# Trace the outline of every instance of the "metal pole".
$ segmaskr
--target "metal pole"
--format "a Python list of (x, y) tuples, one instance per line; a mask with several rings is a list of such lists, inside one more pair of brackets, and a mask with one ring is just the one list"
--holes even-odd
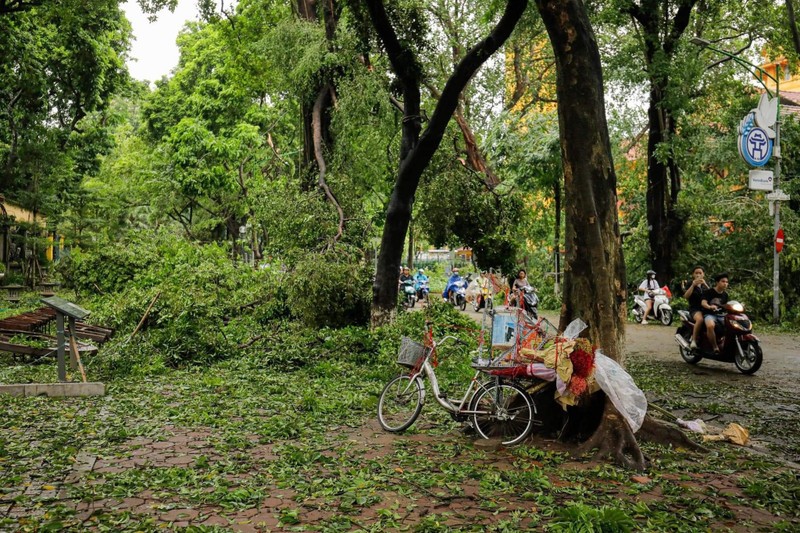
[[(773, 96), (764, 79), (769, 79), (775, 82), (775, 98), (777, 98), (777, 110), (775, 128), (776, 137), (774, 147), (773, 156), (775, 160), (775, 166), (773, 180), (773, 187), (775, 192), (780, 192), (781, 151), (780, 140), (780, 125), (781, 121), (780, 110), (780, 92), (779, 88), (780, 74), (776, 71), (775, 78), (765, 70), (726, 51), (714, 47), (706, 40), (695, 38), (690, 41), (701, 47), (706, 48), (730, 58), (735, 62), (746, 67), (751, 74), (759, 73), (756, 77), (771, 98)], [(780, 297), (779, 274), (779, 255), (775, 244), (775, 239), (780, 228), (780, 200), (774, 200), (773, 242), (773, 321), (777, 324), (780, 320)]]
[[(780, 296), (779, 273), (779, 255), (776, 244), (775, 239), (780, 228), (780, 201), (776, 201), (774, 207), (773, 255), (773, 320), (776, 325), (780, 322)], [(774, 189), (780, 190), (781, 155), (780, 134), (780, 126), (781, 122), (780, 109), (779, 75), (776, 68), (776, 75), (775, 79), (776, 85), (777, 111), (775, 128), (776, 138), (773, 156), (775, 159), (774, 182)]]
[(57, 312), (56, 322), (57, 338), (58, 345), (57, 352), (57, 364), (58, 380), (62, 383), (67, 381), (66, 375), (65, 356), (65, 344), (66, 346), (64, 331), (64, 316), (61, 312)]

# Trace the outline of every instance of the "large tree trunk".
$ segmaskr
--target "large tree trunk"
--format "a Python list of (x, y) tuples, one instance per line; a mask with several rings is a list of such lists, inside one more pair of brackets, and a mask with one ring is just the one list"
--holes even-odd
[[(556, 58), (558, 110), (564, 177), (566, 225), (565, 232), (566, 259), (560, 329), (564, 329), (573, 318), (580, 317), (589, 324), (589, 335), (593, 343), (602, 347), (605, 353), (617, 361), (621, 361), (626, 297), (625, 270), (616, 210), (616, 177), (612, 161), (605, 112), (601, 64), (593, 31), (581, 0), (537, 0), (537, 6), (546, 26)], [(596, 442), (614, 443), (610, 449), (600, 448), (600, 454), (612, 455), (617, 462), (636, 468), (644, 467), (644, 460), (631, 430), (609, 402), (605, 403), (600, 424), (587, 445), (594, 447)], [(605, 401), (604, 395), (594, 395), (590, 401)]]
[(467, 52), (446, 83), (425, 131), (421, 135), (420, 108), (420, 85), (423, 75), (412, 50), (399, 39), (381, 0), (367, 0), (366, 4), (372, 21), (403, 89), (403, 120), (399, 171), (388, 205), (373, 289), (371, 320), (373, 326), (384, 324), (394, 317), (397, 299), (397, 284), (405, 237), (410, 223), (413, 201), (421, 176), (442, 140), (446, 127), (458, 104), (460, 94), (477, 70), (507, 40), (527, 6), (527, 0), (509, 0), (502, 16), (490, 34)]
[[(675, 56), (679, 40), (688, 27), (692, 11), (698, 0), (683, 0), (674, 13), (666, 0), (643, 0), (638, 4), (631, 1), (622, 8), (638, 23), (644, 45), (644, 56), (650, 87), (648, 118), (649, 134), (647, 155), (648, 165), (646, 201), (652, 266), (661, 283), (667, 283), (674, 277), (673, 260), (678, 250), (685, 222), (676, 209), (681, 186), (679, 169), (669, 144), (676, 132), (675, 109), (670, 105), (669, 88), (671, 64)], [(661, 146), (667, 142), (666, 150)]]
[(537, 5), (549, 34), (556, 58), (558, 110), (564, 178), (566, 223), (565, 232), (566, 259), (561, 324), (562, 330), (574, 317), (580, 317), (590, 325), (590, 338), (615, 360), (620, 360), (626, 301), (625, 272), (617, 216), (616, 180), (606, 122), (600, 57), (592, 29), (581, 0), (537, 0)]
[(675, 131), (674, 121), (663, 99), (664, 89), (655, 85), (651, 90), (648, 114), (649, 126), (647, 188), (646, 194), (647, 218), (650, 227), (649, 242), (652, 256), (651, 263), (661, 284), (667, 283), (674, 277), (673, 260), (677, 254), (685, 221), (677, 212), (677, 197), (681, 187), (679, 170), (673, 156), (669, 155), (665, 161), (656, 156), (656, 151), (663, 142), (669, 142), (671, 136)]
[[(613, 166), (605, 116), (601, 65), (594, 34), (581, 0), (537, 0), (537, 5), (549, 34), (556, 58), (559, 124), (564, 172), (566, 224), (565, 240), (566, 254), (564, 293), (560, 328), (564, 328), (571, 319), (581, 316), (589, 325), (589, 335), (594, 344), (601, 346), (606, 354), (621, 363), (626, 294), (625, 273), (616, 209), (616, 178)], [(579, 451), (598, 450), (597, 456), (611, 458), (627, 468), (644, 469), (645, 461), (631, 428), (614, 407), (601, 393), (589, 400), (604, 402), (599, 426)], [(686, 443), (687, 439), (679, 430), (647, 417), (640, 433), (642, 437), (662, 443)]]

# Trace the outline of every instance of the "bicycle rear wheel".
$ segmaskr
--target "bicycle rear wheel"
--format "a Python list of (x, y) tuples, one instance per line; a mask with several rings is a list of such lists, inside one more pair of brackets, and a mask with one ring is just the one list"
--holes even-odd
[(493, 383), (479, 389), (471, 401), (475, 429), (481, 437), (487, 439), (495, 437), (501, 438), (504, 445), (509, 446), (519, 444), (527, 437), (533, 426), (535, 415), (535, 407), (529, 394), (521, 387), (513, 383)]
[(402, 432), (413, 424), (421, 412), (424, 400), (424, 388), (421, 381), (418, 377), (413, 379), (406, 375), (401, 375), (389, 382), (384, 388), (380, 396), (378, 407), (378, 416), (379, 422), (383, 429), (390, 432)]

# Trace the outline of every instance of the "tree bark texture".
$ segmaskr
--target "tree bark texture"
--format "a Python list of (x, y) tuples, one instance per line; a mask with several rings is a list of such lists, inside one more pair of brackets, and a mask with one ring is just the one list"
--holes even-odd
[(561, 148), (564, 172), (565, 228), (565, 267), (560, 329), (564, 328), (573, 318), (580, 317), (589, 325), (589, 338), (610, 357), (621, 361), (626, 302), (625, 271), (617, 215), (616, 177), (613, 165), (605, 113), (601, 62), (594, 34), (581, 0), (537, 0), (537, 6), (547, 29), (556, 59), (558, 110)]
[(382, 0), (366, 0), (369, 15), (402, 87), (404, 101), (399, 170), (389, 201), (377, 264), (373, 293), (371, 320), (373, 326), (381, 325), (394, 317), (397, 298), (397, 284), (404, 243), (411, 217), (413, 201), (421, 176), (441, 142), (448, 123), (459, 103), (459, 96), (476, 71), (507, 40), (527, 6), (527, 0), (509, 0), (500, 19), (489, 35), (469, 50), (448, 79), (426, 128), (422, 131), (420, 108), (420, 87), (423, 76), (421, 68), (408, 44), (400, 41), (389, 18)]
[(666, 151), (667, 159), (660, 159), (656, 154), (663, 143), (670, 143), (676, 132), (675, 113), (669, 102), (669, 68), (675, 56), (678, 42), (687, 28), (697, 0), (684, 0), (673, 15), (663, 15), (669, 12), (669, 4), (664, 0), (643, 0), (638, 4), (631, 1), (625, 9), (635, 22), (644, 42), (645, 65), (648, 74), (650, 87), (648, 117), (649, 132), (647, 155), (648, 164), (646, 200), (652, 268), (656, 271), (659, 282), (667, 283), (674, 277), (673, 260), (678, 251), (685, 222), (677, 210), (678, 194), (681, 189), (680, 172), (671, 149)]
[(794, 8), (794, 0), (785, 0), (787, 11), (788, 17), (788, 21), (792, 37), (792, 42), (795, 52), (800, 56), (800, 33), (798, 30)]

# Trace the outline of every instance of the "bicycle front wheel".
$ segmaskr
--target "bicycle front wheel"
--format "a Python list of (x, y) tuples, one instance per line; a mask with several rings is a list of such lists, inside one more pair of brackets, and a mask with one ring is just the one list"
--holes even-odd
[(384, 388), (380, 396), (378, 407), (378, 416), (380, 424), (384, 430), (391, 432), (402, 432), (413, 424), (421, 412), (424, 399), (424, 389), (421, 381), (418, 377), (413, 379), (406, 375), (402, 375), (389, 382)]
[(495, 437), (501, 438), (504, 445), (509, 446), (519, 444), (527, 437), (533, 426), (535, 414), (535, 407), (529, 394), (521, 387), (513, 383), (493, 383), (479, 389), (471, 401), (474, 426), (479, 435), (483, 438), (487, 439)]

